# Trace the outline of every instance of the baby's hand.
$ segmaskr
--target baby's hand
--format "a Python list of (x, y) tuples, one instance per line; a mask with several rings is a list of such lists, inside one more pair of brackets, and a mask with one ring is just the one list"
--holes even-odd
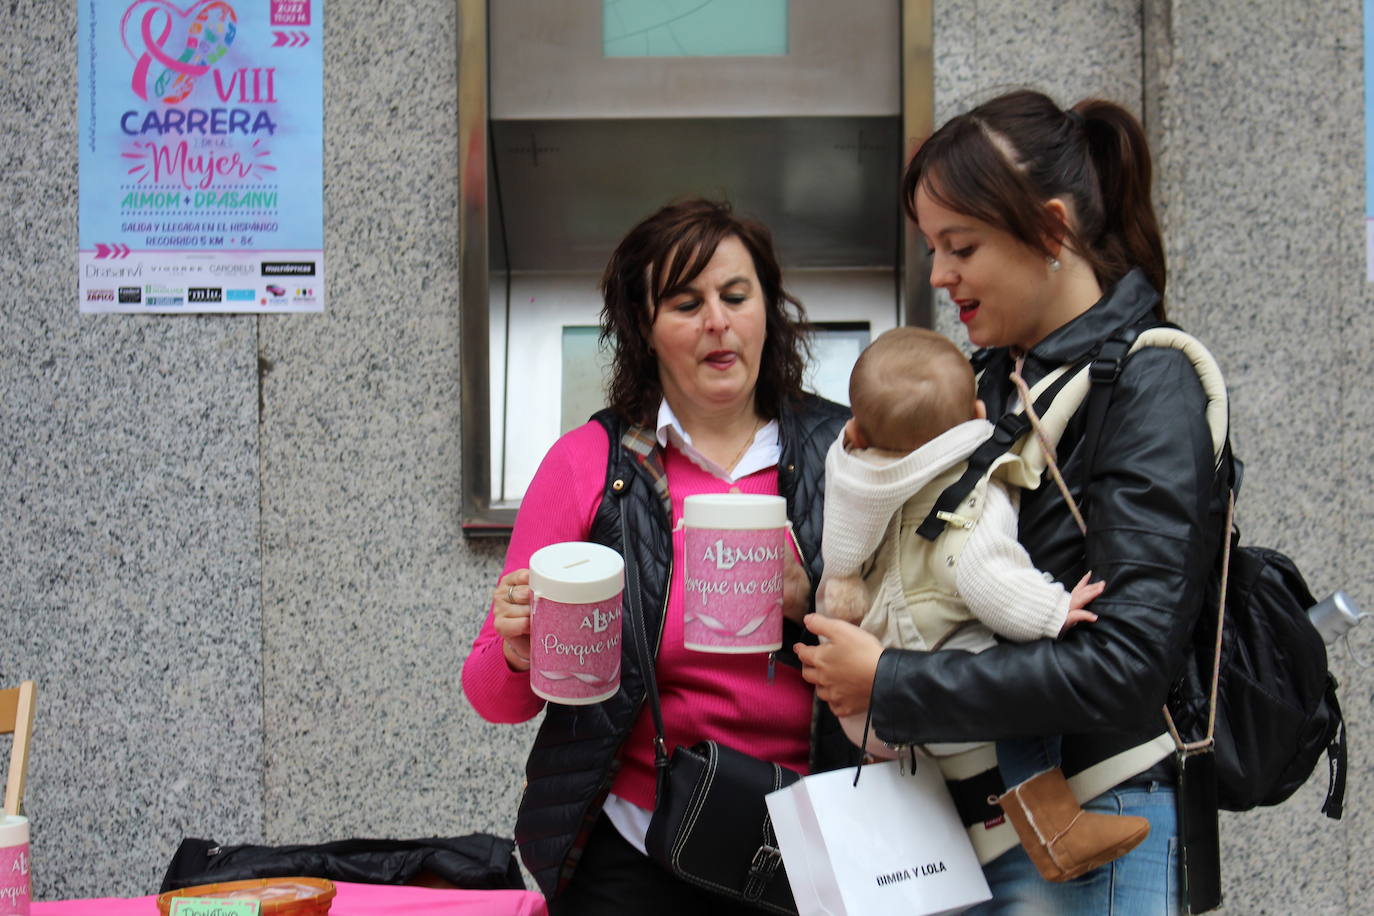
[(1097, 615), (1089, 611), (1081, 610), (1070, 610), (1066, 616), (1066, 620), (1059, 634), (1061, 636), (1071, 628), (1080, 623), (1089, 623), (1094, 622), (1098, 619)]
[(1060, 629), (1061, 635), (1076, 624), (1095, 622), (1099, 617), (1091, 611), (1083, 610), (1085, 606), (1102, 594), (1105, 589), (1105, 581), (1100, 581), (1095, 583), (1089, 582), (1091, 571), (1082, 577), (1070, 593), (1069, 609), (1064, 626)]

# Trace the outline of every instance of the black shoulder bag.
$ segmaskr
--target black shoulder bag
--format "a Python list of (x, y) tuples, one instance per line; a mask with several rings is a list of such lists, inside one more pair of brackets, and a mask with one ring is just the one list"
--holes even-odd
[(800, 774), (713, 741), (705, 741), (667, 753), (653, 657), (642, 608), (634, 541), (622, 508), (621, 529), (626, 578), (624, 603), (635, 651), (644, 676), (648, 700), (655, 724), (656, 803), (645, 842), (649, 856), (683, 880), (722, 896), (782, 915), (797, 912), (763, 796), (800, 780)]

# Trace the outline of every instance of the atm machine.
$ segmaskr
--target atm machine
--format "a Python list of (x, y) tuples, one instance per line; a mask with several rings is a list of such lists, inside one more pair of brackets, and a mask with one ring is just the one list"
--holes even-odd
[(671, 199), (694, 195), (728, 199), (737, 212), (760, 219), (772, 230), (789, 291), (802, 300), (816, 329), (807, 387), (835, 400), (846, 401), (849, 368), (869, 339), (898, 324), (930, 325), (930, 299), (922, 268), (924, 254), (900, 208), (899, 185), (902, 165), (932, 128), (931, 0), (459, 0), (460, 271), (463, 528), (469, 535), (506, 534), (537, 464), (554, 440), (602, 407), (602, 373), (607, 361), (598, 345), (599, 275), (615, 245), (632, 225)]

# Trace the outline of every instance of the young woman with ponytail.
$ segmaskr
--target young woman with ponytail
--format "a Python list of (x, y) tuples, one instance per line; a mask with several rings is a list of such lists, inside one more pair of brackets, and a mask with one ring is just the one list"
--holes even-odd
[[(1087, 534), (1081, 534), (1053, 481), (1021, 494), (1020, 537), (1036, 567), (1071, 585), (1089, 571), (1108, 585), (1091, 607), (1099, 620), (1070, 630), (1060, 639), (999, 645), (980, 654), (886, 650), (858, 627), (812, 615), (806, 621), (823, 645), (799, 648), (806, 677), (839, 716), (871, 711), (875, 734), (892, 745), (1063, 735), (1063, 770), (1087, 810), (1146, 817), (1149, 836), (1127, 855), (1061, 884), (1045, 881), (1020, 845), (984, 860), (994, 900), (978, 913), (1152, 914), (1180, 912), (1175, 768), (1161, 708), (1187, 654), (1224, 525), (1226, 481), (1217, 479), (1201, 384), (1183, 352), (1147, 346), (1124, 361), (1100, 429), (1090, 475), (1084, 475), (1085, 408), (1072, 419), (1057, 448), (1058, 465), (1086, 516)], [(904, 204), (932, 251), (931, 284), (948, 293), (978, 353), (979, 393), (992, 420), (1017, 408), (1013, 369), (1031, 386), (1059, 367), (1095, 354), (1117, 331), (1161, 324), (1166, 275), (1163, 246), (1151, 199), (1151, 158), (1141, 125), (1128, 111), (1109, 101), (1085, 100), (1065, 111), (1041, 93), (1022, 91), (1003, 95), (949, 121), (923, 144), (903, 176)], [(967, 823), (978, 824), (975, 800), (980, 795), (990, 836), (1002, 812), (994, 804), (1003, 787), (983, 783), (952, 786)]]

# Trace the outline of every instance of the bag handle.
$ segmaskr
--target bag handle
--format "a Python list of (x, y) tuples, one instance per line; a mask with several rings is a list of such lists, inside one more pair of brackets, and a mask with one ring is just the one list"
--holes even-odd
[(1215, 723), (1219, 682), (1220, 661), (1228, 584), (1235, 499), (1234, 491), (1229, 491), (1219, 595), (1212, 673), (1210, 684), (1207, 732), (1201, 740), (1189, 743), (1183, 742), (1167, 706), (1163, 707), (1167, 727), (1179, 753), (1185, 756), (1212, 750), (1214, 743)]
[[(1168, 730), (1178, 752), (1186, 756), (1213, 750), (1223, 626), (1225, 614), (1235, 500), (1232, 489), (1228, 494), (1228, 503), (1217, 616), (1216, 636), (1209, 694), (1208, 724), (1205, 736), (1196, 742), (1183, 742), (1166, 704), (1162, 708)], [(1094, 372), (1088, 408), (1089, 426), (1085, 433), (1086, 453), (1082, 471), (1085, 484), (1090, 478), (1093, 460), (1110, 396), (1110, 387), (1120, 375), (1119, 358), (1112, 360), (1110, 371)], [(1047, 466), (1081, 533), (1086, 536), (1087, 526), (1079, 507), (1058, 469), (1055, 452), (1041, 428), (1039, 418), (1030, 401), (1030, 391), (1020, 373), (1025, 356), (1018, 358), (1010, 379), (1026, 406), (1026, 415), (1045, 452)], [(1096, 360), (1091, 369), (1098, 368)]]
[[(623, 600), (628, 612), (634, 649), (645, 685), (647, 698), (655, 726), (654, 761), (656, 776), (655, 808), (663, 796), (670, 762), (664, 735), (665, 729), (656, 680), (654, 661), (648, 647), (647, 623), (642, 610), (640, 583), (640, 571), (637, 561), (636, 550), (628, 518), (627, 506), (622, 502), (620, 506), (620, 529), (622, 552), (625, 564), (625, 587)], [(610, 487), (615, 498), (623, 499), (630, 486)]]

